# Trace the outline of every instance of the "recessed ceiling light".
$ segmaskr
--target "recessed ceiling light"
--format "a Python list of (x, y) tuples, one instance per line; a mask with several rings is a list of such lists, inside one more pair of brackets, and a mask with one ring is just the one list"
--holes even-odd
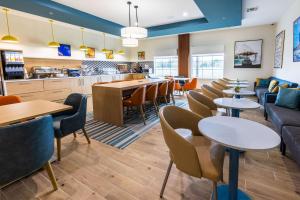
[(185, 17), (189, 16), (188, 15), (188, 12), (183, 12), (182, 16)]

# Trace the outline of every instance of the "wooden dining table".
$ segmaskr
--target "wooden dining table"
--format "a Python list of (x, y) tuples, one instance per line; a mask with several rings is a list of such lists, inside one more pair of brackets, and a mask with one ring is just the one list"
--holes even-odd
[(64, 104), (43, 100), (36, 100), (32, 101), (24, 102), (0, 106), (0, 126), (3, 126), (28, 120), (41, 116), (55, 113), (67, 110), (72, 109), (72, 106), (69, 106)]
[(113, 124), (119, 126), (124, 126), (123, 113), (123, 91), (134, 89), (143, 86), (147, 85), (156, 84), (168, 81), (169, 80), (156, 78), (154, 79), (148, 79), (134, 80), (118, 82), (114, 82), (110, 83), (95, 85), (92, 87), (93, 105), (94, 120), (100, 121)]

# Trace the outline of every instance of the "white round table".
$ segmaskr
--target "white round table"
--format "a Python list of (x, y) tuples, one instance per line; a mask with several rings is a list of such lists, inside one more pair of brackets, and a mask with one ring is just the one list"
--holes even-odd
[(227, 81), (230, 83), (228, 84), (249, 84), (249, 81), (243, 80), (239, 81), (241, 80), (238, 81), (236, 80)]
[(254, 91), (246, 90), (240, 90), (240, 92), (235, 92), (235, 90), (233, 89), (227, 89), (222, 91), (224, 92), (222, 93), (229, 95), (233, 95), (237, 98), (240, 98), (242, 96), (250, 96), (255, 95), (255, 92)]
[(234, 117), (239, 117), (240, 110), (251, 109), (255, 109), (260, 107), (260, 104), (257, 103), (251, 100), (243, 98), (240, 99), (236, 98), (216, 98), (218, 99), (214, 99), (213, 101), (216, 105), (227, 109), (231, 109), (233, 118)]
[(198, 127), (201, 133), (208, 138), (213, 141), (221, 144), (229, 149), (230, 162), (229, 165), (229, 185), (222, 185), (218, 186), (218, 200), (226, 199), (235, 200), (240, 199), (247, 200), (251, 198), (245, 193), (238, 189), (238, 177), (239, 159), (240, 151), (251, 151), (266, 150), (274, 148), (280, 144), (280, 138), (276, 132), (269, 128), (263, 125), (256, 122), (244, 119), (231, 117), (221, 116), (215, 116), (213, 117), (209, 117), (202, 120), (198, 123)]
[(243, 88), (247, 88), (251, 86), (248, 84), (228, 84), (225, 86), (232, 88), (238, 87)]

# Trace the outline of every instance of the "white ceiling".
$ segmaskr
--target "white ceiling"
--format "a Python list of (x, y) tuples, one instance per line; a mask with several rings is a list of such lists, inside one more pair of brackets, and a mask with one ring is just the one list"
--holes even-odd
[[(245, 26), (252, 26), (276, 23), (284, 13), (292, 4), (296, 0), (243, 0), (243, 16), (242, 25)], [(246, 10), (252, 7), (258, 7), (258, 10), (253, 12), (247, 13)]]
[[(139, 18), (139, 25), (145, 27), (172, 23), (175, 22), (184, 21), (203, 17), (202, 13), (194, 2), (193, 0), (131, 0), (133, 4), (131, 5), (137, 5), (139, 6), (138, 12)], [(127, 0), (53, 0), (56, 2), (82, 11), (113, 22), (120, 24), (124, 26), (128, 26), (128, 9)], [(135, 11), (133, 7), (132, 8), (132, 22), (135, 22)]]

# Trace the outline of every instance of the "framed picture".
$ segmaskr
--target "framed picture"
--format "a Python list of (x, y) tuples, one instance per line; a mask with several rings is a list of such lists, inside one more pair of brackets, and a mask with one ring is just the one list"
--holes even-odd
[(95, 58), (95, 48), (89, 47), (88, 48), (85, 52), (85, 57), (88, 58)]
[(145, 51), (141, 51), (139, 52), (138, 53), (138, 60), (145, 60)]
[(300, 62), (300, 16), (299, 18), (295, 20), (294, 24), (293, 28), (294, 26), (293, 43), (293, 61), (296, 62)]
[(284, 45), (285, 35), (285, 31), (280, 32), (276, 37), (275, 46), (275, 55), (274, 68), (282, 68), (283, 60)]
[(235, 42), (234, 59), (234, 68), (261, 68), (262, 54), (262, 48), (263, 40), (261, 39), (259, 40), (237, 41)]
[(114, 59), (114, 57), (113, 50), (108, 50), (108, 52), (106, 54), (106, 59)]
[(60, 46), (58, 48), (58, 55), (61, 56), (71, 56), (71, 46), (67, 44), (60, 44)]

